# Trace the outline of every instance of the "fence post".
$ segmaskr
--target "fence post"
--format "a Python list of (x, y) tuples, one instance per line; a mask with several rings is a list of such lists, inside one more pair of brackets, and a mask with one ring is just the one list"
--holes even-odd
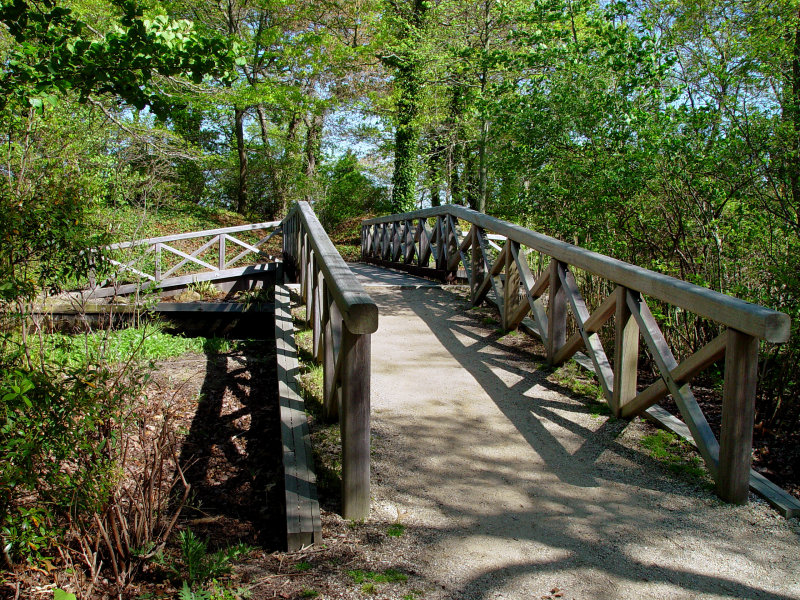
[(155, 256), (155, 269), (154, 273), (155, 281), (157, 282), (161, 280), (161, 251), (161, 243), (156, 243), (154, 248)]
[(219, 234), (219, 255), (218, 268), (220, 271), (224, 270), (226, 262), (226, 238), (225, 234)]
[(726, 348), (719, 463), (719, 468), (716, 484), (717, 494), (725, 501), (736, 504), (746, 504), (748, 497), (751, 462), (755, 396), (757, 379), (757, 366), (759, 342), (757, 338), (733, 329), (729, 328)]
[(615, 290), (616, 298), (615, 333), (614, 379), (611, 403), (611, 408), (614, 415), (619, 417), (623, 406), (632, 400), (637, 394), (638, 363), (639, 345), (639, 330), (638, 325), (632, 315), (627, 303), (628, 289), (619, 285)]
[(566, 294), (561, 281), (560, 272), (565, 267), (557, 260), (553, 258), (550, 264), (549, 285), (548, 322), (547, 359), (552, 364), (557, 352), (564, 344), (566, 340)]
[(342, 497), (343, 517), (347, 519), (362, 520), (368, 518), (370, 499), (370, 383), (371, 369), (370, 358), (371, 338), (369, 334), (353, 334), (344, 326), (342, 332), (341, 356), (342, 364), (342, 389), (340, 413), (340, 420), (342, 443)]

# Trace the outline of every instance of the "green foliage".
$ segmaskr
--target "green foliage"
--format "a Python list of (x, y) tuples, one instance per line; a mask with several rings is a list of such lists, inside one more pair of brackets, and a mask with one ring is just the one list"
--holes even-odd
[(325, 182), (326, 192), (324, 200), (315, 204), (315, 210), (327, 231), (333, 231), (344, 221), (355, 219), (360, 223), (361, 217), (366, 214), (384, 211), (389, 207), (385, 188), (376, 185), (365, 173), (356, 156), (352, 151), (348, 151), (329, 168), (322, 173)]
[(164, 112), (170, 105), (153, 81), (156, 76), (166, 77), (187, 74), (198, 84), (206, 74), (226, 74), (233, 67), (235, 55), (230, 45), (221, 37), (197, 35), (188, 21), (171, 21), (163, 15), (143, 20), (143, 9), (134, 1), (118, 2), (121, 13), (116, 27), (99, 37), (67, 7), (50, 0), (35, 4), (20, 0), (11, 0), (0, 3), (0, 18), (18, 45), (11, 50), (7, 70), (1, 84), (0, 109), (13, 97), (22, 106), (31, 106), (42, 111), (46, 103), (54, 105), (59, 95), (74, 91), (83, 102), (92, 94), (113, 94), (139, 109), (149, 106), (156, 113)]
[(315, 590), (307, 588), (303, 588), (301, 592), (301, 597), (306, 598), (313, 598), (319, 596), (319, 592)]
[(98, 364), (118, 364), (128, 360), (135, 354), (139, 360), (152, 361), (175, 357), (190, 352), (200, 353), (209, 352), (227, 352), (230, 348), (230, 342), (219, 338), (188, 338), (163, 332), (158, 326), (149, 325), (141, 328), (130, 327), (125, 329), (102, 331), (98, 331), (88, 334), (71, 335), (65, 334), (50, 334), (34, 341), (31, 347), (35, 352), (41, 350), (53, 364), (64, 365), (70, 368), (84, 368)]
[(180, 562), (171, 564), (171, 570), (177, 574), (185, 574), (187, 579), (184, 583), (184, 587), (190, 587), (196, 584), (202, 584), (208, 581), (229, 573), (231, 569), (231, 561), (250, 552), (253, 549), (245, 544), (238, 544), (213, 553), (208, 552), (207, 542), (199, 539), (191, 530), (191, 528), (180, 532), (179, 536), (180, 554)]

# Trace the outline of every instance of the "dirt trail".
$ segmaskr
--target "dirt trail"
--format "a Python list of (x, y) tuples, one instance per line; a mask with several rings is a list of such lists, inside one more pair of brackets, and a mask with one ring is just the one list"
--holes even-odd
[[(594, 414), (587, 404), (547, 378), (548, 374), (515, 339), (501, 338), (451, 293), (434, 287), (408, 289), (414, 282), (401, 276), (405, 289), (394, 288), (383, 274), (382, 286), (367, 289), (380, 306), (380, 326), (372, 341), (373, 455), (373, 521), (400, 521), (414, 538), (414, 559), (426, 581), (424, 598), (553, 598), (600, 599), (651, 598), (800, 598), (800, 526), (797, 519), (786, 521), (754, 496), (748, 507), (722, 505), (704, 483), (682, 480), (648, 457), (637, 441), (648, 426), (636, 421), (629, 423)], [(367, 277), (368, 267), (358, 266), (357, 272)]]

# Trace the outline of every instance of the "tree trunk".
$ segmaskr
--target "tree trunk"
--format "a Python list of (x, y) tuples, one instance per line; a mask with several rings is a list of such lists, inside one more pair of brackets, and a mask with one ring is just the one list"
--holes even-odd
[(306, 129), (306, 137), (305, 152), (306, 166), (307, 188), (305, 199), (310, 202), (314, 199), (314, 186), (316, 179), (317, 171), (316, 167), (319, 159), (321, 135), (324, 123), (324, 116), (320, 114), (314, 114), (310, 117), (305, 117)]
[(237, 187), (236, 208), (236, 212), (242, 214), (247, 210), (248, 202), (248, 190), (247, 186), (248, 170), (248, 163), (246, 150), (244, 140), (244, 127), (243, 123), (244, 111), (238, 108), (234, 108), (235, 126), (235, 133), (237, 144), (237, 148), (239, 168)]

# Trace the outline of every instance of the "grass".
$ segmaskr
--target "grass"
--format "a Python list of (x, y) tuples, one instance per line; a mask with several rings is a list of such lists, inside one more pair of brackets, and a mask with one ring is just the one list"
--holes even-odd
[(640, 443), (648, 452), (652, 458), (663, 464), (672, 472), (690, 479), (699, 479), (708, 482), (708, 474), (701, 459), (696, 453), (690, 443), (673, 433), (665, 430), (657, 430), (654, 434), (642, 436)]
[(548, 379), (568, 389), (574, 394), (582, 396), (587, 402), (590, 415), (596, 418), (607, 417), (614, 420), (613, 414), (597, 381), (586, 377), (585, 373), (575, 361), (569, 361), (551, 374)]
[(400, 523), (396, 523), (389, 526), (387, 530), (387, 535), (391, 537), (400, 537), (404, 535), (406, 527)]
[(407, 575), (395, 569), (388, 569), (382, 572), (358, 570), (351, 570), (346, 573), (350, 576), (356, 584), (360, 584), (368, 582), (377, 583), (392, 583), (405, 582), (409, 579)]

